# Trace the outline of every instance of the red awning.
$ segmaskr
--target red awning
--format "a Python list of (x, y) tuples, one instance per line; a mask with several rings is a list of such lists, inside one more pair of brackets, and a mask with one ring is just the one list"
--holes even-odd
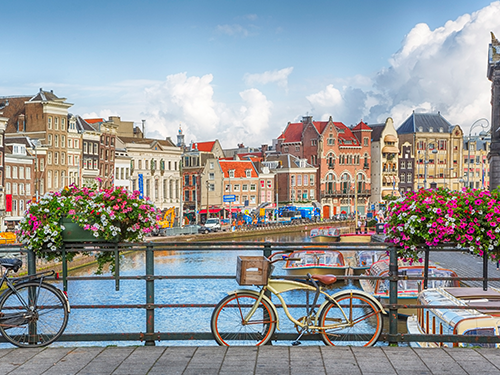
[(228, 212), (230, 211), (232, 213), (236, 213), (241, 212), (241, 209), (239, 208), (231, 208), (231, 210), (230, 210), (227, 208), (224, 209)]
[[(210, 208), (209, 211), (209, 213), (217, 213), (221, 211), (221, 208)], [(198, 212), (201, 214), (206, 214), (206, 209), (203, 209)]]

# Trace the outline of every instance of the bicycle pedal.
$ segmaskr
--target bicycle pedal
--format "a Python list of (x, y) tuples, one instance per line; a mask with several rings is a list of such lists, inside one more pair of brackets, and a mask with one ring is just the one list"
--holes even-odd
[(301, 345), (301, 342), (299, 341), (294, 341), (293, 343), (292, 341), (292, 346), (296, 346)]

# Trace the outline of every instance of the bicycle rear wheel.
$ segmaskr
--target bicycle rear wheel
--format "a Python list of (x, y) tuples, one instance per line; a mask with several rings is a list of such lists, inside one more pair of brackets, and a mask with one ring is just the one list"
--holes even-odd
[(340, 309), (335, 303), (329, 302), (322, 311), (319, 318), (319, 325), (323, 327), (332, 327), (321, 331), (322, 338), (325, 344), (332, 346), (371, 346), (375, 344), (380, 336), (383, 326), (383, 322), (380, 309), (374, 301), (364, 295), (353, 292), (340, 297), (336, 300), (341, 307)]
[(247, 323), (242, 322), (244, 318), (258, 299), (256, 295), (249, 293), (242, 292), (228, 296), (221, 300), (214, 310), (211, 320), (211, 328), (214, 338), (220, 346), (234, 346), (238, 345), (251, 346), (258, 346), (266, 344), (271, 339), (276, 327), (276, 317), (273, 309), (267, 301), (261, 300), (255, 312), (251, 318)]
[(19, 347), (39, 347), (49, 345), (60, 337), (66, 327), (68, 320), (68, 309), (67, 300), (60, 290), (49, 284), (33, 282), (24, 283), (16, 285), (16, 291), (9, 290), (0, 298), (0, 331), (7, 341)]

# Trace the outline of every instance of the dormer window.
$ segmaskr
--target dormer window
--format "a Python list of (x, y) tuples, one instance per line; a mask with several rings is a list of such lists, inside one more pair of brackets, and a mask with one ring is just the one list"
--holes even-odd
[(440, 127), (439, 130), (440, 133), (443, 133), (444, 131), (443, 127)]
[(235, 176), (234, 170), (229, 170), (228, 172), (229, 178), (234, 178)]
[(246, 172), (246, 177), (249, 178), (251, 177), (251, 169), (248, 169), (244, 172)]
[(421, 132), (423, 132), (423, 127), (419, 126), (421, 127), (418, 127), (418, 131)]
[(433, 132), (433, 128), (431, 126), (429, 129), (429, 132)]

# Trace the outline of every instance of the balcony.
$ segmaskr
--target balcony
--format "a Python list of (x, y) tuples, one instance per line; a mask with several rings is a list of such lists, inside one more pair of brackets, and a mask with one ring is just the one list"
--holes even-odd
[[(354, 189), (340, 189), (338, 190), (326, 190), (321, 192), (321, 198), (328, 198), (349, 197), (354, 197), (355, 193)], [(360, 197), (368, 197), (372, 194), (370, 189), (365, 189), (363, 190), (358, 190), (357, 192), (357, 196)]]

